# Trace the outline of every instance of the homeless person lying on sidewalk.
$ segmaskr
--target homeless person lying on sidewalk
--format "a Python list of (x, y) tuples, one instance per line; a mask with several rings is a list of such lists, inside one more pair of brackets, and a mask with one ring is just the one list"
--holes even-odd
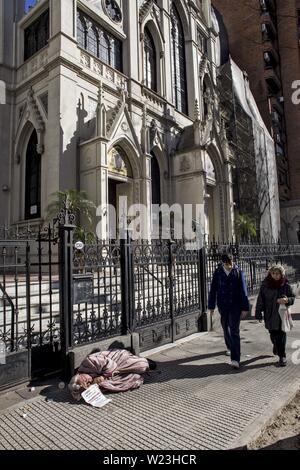
[(81, 393), (92, 385), (96, 383), (103, 392), (123, 392), (139, 388), (143, 383), (144, 377), (141, 375), (157, 366), (154, 362), (145, 358), (137, 357), (127, 350), (121, 349), (115, 349), (111, 350), (95, 352), (86, 357), (81, 364), (76, 375), (70, 380), (69, 389), (74, 399), (79, 401), (81, 398)]

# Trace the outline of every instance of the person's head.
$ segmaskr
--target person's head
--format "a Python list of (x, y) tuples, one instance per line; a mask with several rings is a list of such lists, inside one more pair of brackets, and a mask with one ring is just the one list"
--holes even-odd
[(273, 280), (278, 282), (284, 278), (285, 276), (285, 269), (280, 265), (273, 265), (269, 270), (269, 275), (271, 276)]
[(92, 384), (93, 380), (93, 379), (90, 375), (86, 374), (83, 374), (77, 373), (71, 380), (68, 387), (71, 394), (74, 399), (79, 401), (81, 398), (81, 393), (85, 390)]
[(232, 255), (228, 253), (224, 253), (221, 258), (221, 260), (225, 268), (225, 269), (229, 270), (232, 269), (233, 265), (233, 259)]

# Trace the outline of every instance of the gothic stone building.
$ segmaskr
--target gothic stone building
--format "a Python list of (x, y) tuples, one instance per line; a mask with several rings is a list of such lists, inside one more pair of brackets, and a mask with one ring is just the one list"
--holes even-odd
[[(56, 191), (73, 188), (84, 190), (97, 206), (108, 203), (114, 204), (118, 213), (119, 196), (128, 196), (129, 203), (142, 203), (149, 207), (153, 203), (204, 204), (203, 222), (206, 234), (226, 239), (234, 234), (234, 204), (232, 174), (235, 157), (229, 147), (221, 115), (217, 87), (218, 60), (217, 56), (218, 32), (213, 20), (210, 0), (59, 0), (41, 0), (24, 14), (24, 0), (9, 1), (0, 0), (1, 31), (0, 36), (0, 79), (6, 83), (6, 105), (1, 105), (1, 122), (0, 223), (42, 223), (48, 205)], [(279, 226), (275, 220), (273, 235), (278, 235)], [(151, 233), (150, 218), (145, 232)]]

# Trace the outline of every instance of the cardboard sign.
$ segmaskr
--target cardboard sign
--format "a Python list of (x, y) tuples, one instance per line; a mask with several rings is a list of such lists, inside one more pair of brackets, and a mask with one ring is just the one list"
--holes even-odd
[(87, 403), (94, 407), (100, 408), (104, 406), (111, 401), (110, 399), (106, 398), (100, 390), (98, 385), (96, 384), (95, 384), (91, 386), (81, 394), (82, 397), (85, 401)]

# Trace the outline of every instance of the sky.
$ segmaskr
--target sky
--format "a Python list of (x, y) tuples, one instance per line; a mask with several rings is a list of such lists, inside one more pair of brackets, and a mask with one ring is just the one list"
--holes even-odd
[(35, 5), (36, 1), (37, 0), (26, 0), (25, 3), (25, 10), (27, 11), (29, 7), (30, 6)]

